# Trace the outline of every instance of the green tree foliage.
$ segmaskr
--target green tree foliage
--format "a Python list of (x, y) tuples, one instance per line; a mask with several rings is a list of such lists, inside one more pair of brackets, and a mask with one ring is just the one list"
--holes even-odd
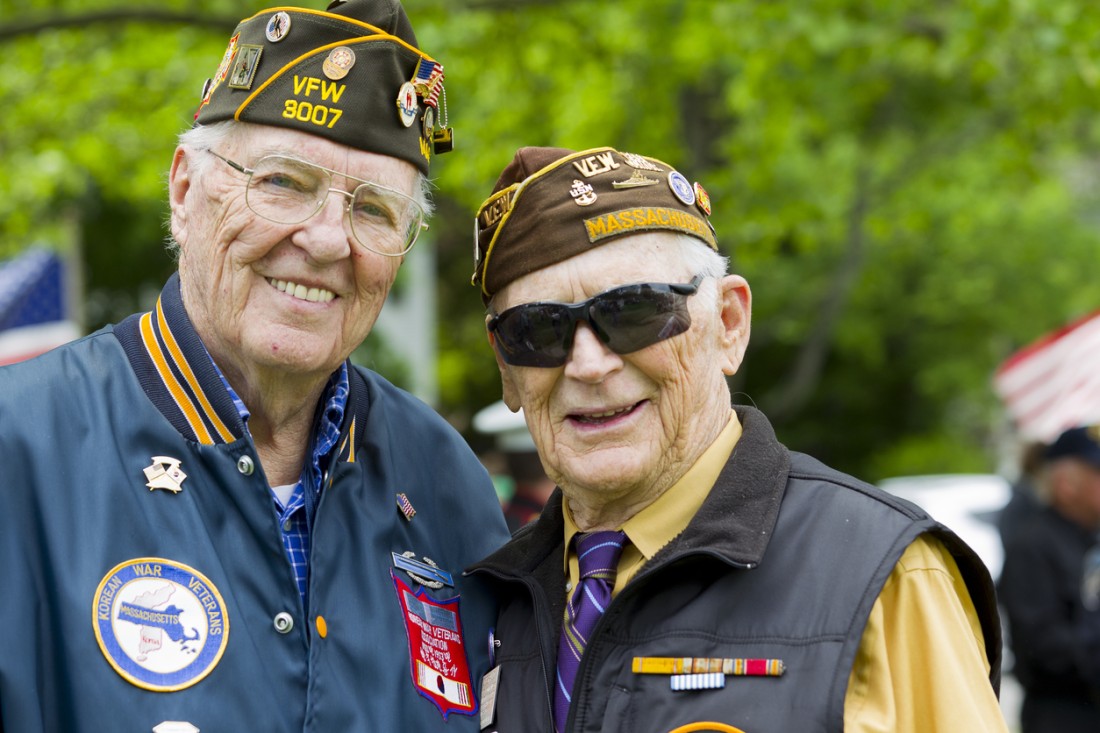
[[(1100, 12), (1087, 3), (1065, 0), (946, 0), (942, 2), (823, 0), (784, 3), (761, 0), (407, 0), (422, 46), (445, 64), (449, 118), (456, 131), (456, 151), (435, 161), (438, 213), (432, 229), (439, 262), (441, 410), (463, 429), (472, 413), (500, 395), (495, 365), (484, 341), (482, 307), (470, 281), (472, 214), (519, 145), (554, 145), (580, 149), (608, 144), (664, 159), (706, 186), (714, 203), (713, 223), (732, 264), (754, 287), (754, 329), (746, 365), (731, 382), (740, 399), (772, 414), (782, 440), (863, 476), (994, 468), (1002, 418), (988, 381), (996, 364), (1021, 344), (1098, 306), (1095, 98), (1100, 90)], [(164, 178), (176, 133), (188, 124), (203, 80), (214, 71), (235, 19), (265, 7), (258, 3), (171, 0), (143, 3), (33, 0), (16, 10), (0, 3), (0, 93), (6, 117), (0, 129), (0, 257), (39, 239), (62, 246), (66, 211), (81, 221), (91, 300), (103, 322), (130, 311), (172, 266), (156, 242), (164, 236)]]

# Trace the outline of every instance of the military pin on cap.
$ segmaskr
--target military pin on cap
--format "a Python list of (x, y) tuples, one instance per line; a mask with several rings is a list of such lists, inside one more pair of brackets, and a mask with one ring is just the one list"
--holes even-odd
[(291, 24), (291, 17), (286, 11), (280, 11), (272, 15), (265, 28), (265, 36), (269, 42), (276, 43), (284, 39), (289, 32)]
[(711, 215), (712, 211), (711, 201), (709, 195), (704, 188), (699, 182), (695, 182), (693, 186), (694, 192), (696, 196), (696, 203), (699, 209), (708, 217)]
[(587, 206), (593, 204), (597, 199), (597, 195), (592, 186), (575, 178), (569, 192), (575, 203), (581, 206)]
[(414, 84), (407, 81), (402, 84), (399, 90), (396, 102), (401, 123), (406, 127), (411, 127), (416, 119), (418, 108), (417, 96)]
[(430, 106), (426, 106), (422, 120), (422, 133), (424, 138), (428, 140), (432, 140), (435, 124), (435, 109)]
[(671, 171), (668, 177), (668, 181), (670, 188), (677, 199), (687, 206), (693, 205), (696, 200), (695, 192), (692, 186), (682, 174), (677, 171)]
[(343, 79), (354, 65), (356, 61), (356, 56), (353, 50), (344, 46), (339, 46), (332, 49), (323, 63), (322, 68), (324, 75), (333, 81)]

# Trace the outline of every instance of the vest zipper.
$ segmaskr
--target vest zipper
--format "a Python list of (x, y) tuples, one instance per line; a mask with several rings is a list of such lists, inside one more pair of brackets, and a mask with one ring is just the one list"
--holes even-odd
[[(547, 648), (556, 648), (557, 639), (546, 639), (548, 633), (543, 612), (548, 604), (544, 597), (542, 589), (534, 580), (526, 577), (519, 578), (501, 573), (489, 567), (478, 567), (471, 571), (463, 574), (469, 576), (479, 572), (484, 573), (502, 581), (510, 583), (519, 582), (527, 588), (533, 602), (536, 632), (539, 643), (540, 660), (544, 679), (543, 689), (545, 693), (545, 708), (550, 732), (554, 732), (553, 715), (553, 702), (551, 680), (556, 678), (556, 673), (552, 675), (548, 665)], [(548, 640), (551, 646), (547, 646)]]

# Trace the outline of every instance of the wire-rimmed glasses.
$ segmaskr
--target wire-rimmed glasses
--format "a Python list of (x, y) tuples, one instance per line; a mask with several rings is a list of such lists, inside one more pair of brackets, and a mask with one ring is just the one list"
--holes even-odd
[[(411, 249), (422, 230), (426, 228), (424, 208), (411, 197), (382, 185), (357, 179), (319, 165), (284, 155), (268, 155), (260, 158), (251, 169), (210, 150), (211, 154), (247, 176), (245, 199), (247, 205), (256, 215), (278, 224), (297, 224), (307, 220), (319, 212), (332, 191), (349, 199), (345, 208), (355, 240), (366, 249), (384, 256), (402, 256)], [(353, 191), (332, 187), (333, 175), (359, 183)]]

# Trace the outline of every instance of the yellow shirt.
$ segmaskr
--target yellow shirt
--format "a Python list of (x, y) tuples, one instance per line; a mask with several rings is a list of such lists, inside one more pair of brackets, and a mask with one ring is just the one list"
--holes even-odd
[[(980, 622), (956, 563), (939, 541), (925, 534), (912, 542), (895, 565), (871, 611), (849, 679), (844, 712), (846, 733), (979, 733), (1008, 730), (996, 696), (987, 681), (989, 669)], [(657, 500), (626, 522), (622, 528), (630, 540), (621, 557), (613, 595), (618, 593), (656, 553), (683, 530), (702, 505), (741, 435), (741, 424), (733, 412), (731, 420), (691, 469)], [(564, 561), (568, 590), (573, 588), (579, 576), (576, 554), (570, 549)], [(571, 539), (578, 530), (565, 499), (563, 503), (566, 547), (571, 549)]]

